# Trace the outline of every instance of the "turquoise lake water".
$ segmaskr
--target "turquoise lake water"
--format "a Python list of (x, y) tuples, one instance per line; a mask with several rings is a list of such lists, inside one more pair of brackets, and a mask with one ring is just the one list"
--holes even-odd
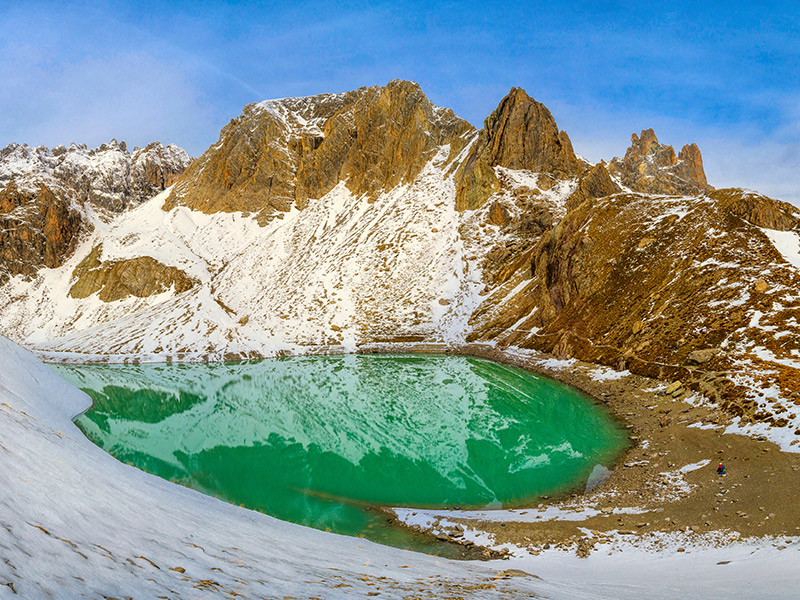
[(524, 370), (476, 358), (448, 355), (350, 355), (281, 358), (246, 363), (55, 366), (60, 374), (94, 398), (93, 408), (75, 421), (90, 440), (120, 460), (154, 474), (230, 502), (294, 522), (403, 547), (439, 552), (441, 545), (391, 525), (375, 507), (515, 507), (537, 502), (540, 497), (583, 488), (595, 465), (610, 465), (627, 445), (626, 433), (604, 408), (572, 388)]

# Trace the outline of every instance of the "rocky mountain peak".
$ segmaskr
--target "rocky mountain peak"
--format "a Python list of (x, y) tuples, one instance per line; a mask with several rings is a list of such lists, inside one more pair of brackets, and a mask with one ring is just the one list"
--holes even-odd
[[(800, 213), (792, 206), (743, 189), (708, 189), (699, 148), (689, 143), (677, 153), (649, 128), (633, 135), (625, 157), (590, 165), (578, 158), (548, 110), (520, 88), (512, 89), (478, 131), (448, 110), (434, 106), (413, 82), (394, 81), (345, 93), (265, 101), (249, 105), (222, 132), (218, 141), (179, 178), (169, 199), (160, 195), (131, 212), (121, 208), (169, 184), (171, 168), (188, 160), (180, 149), (156, 143), (130, 151), (114, 140), (93, 151), (77, 144), (49, 149), (10, 144), (0, 152), (0, 332), (59, 356), (172, 357), (178, 360), (246, 358), (329, 347), (350, 351), (385, 343), (445, 344), (457, 350), (470, 342), (529, 349), (598, 363), (701, 391), (730, 415), (800, 431), (799, 396), (800, 310)], [(242, 211), (237, 215), (201, 215), (197, 212)], [(180, 205), (196, 210), (161, 210)]]
[(648, 155), (652, 153), (654, 149), (658, 148), (659, 144), (657, 137), (653, 129), (651, 128), (642, 131), (640, 136), (635, 133), (631, 134), (631, 146), (629, 150), (641, 155)]
[(492, 169), (497, 166), (540, 173), (546, 173), (558, 179), (564, 179), (575, 176), (583, 170), (583, 166), (575, 154), (570, 140), (566, 132), (560, 131), (550, 111), (542, 104), (533, 99), (521, 88), (514, 87), (486, 120), (476, 142), (457, 175), (457, 207), (461, 210), (478, 208), (493, 193), (499, 190), (500, 184)]
[(352, 193), (373, 199), (379, 192), (413, 180), (440, 148), (449, 144), (451, 155), (464, 147), (475, 128), (449, 110), (437, 107), (430, 102), (416, 83), (394, 79), (382, 87), (361, 88), (352, 92), (266, 101), (245, 107), (244, 113), (223, 129), (219, 142), (210, 148), (183, 177), (166, 203), (165, 208), (181, 205), (208, 212), (237, 211), (258, 213), (262, 221), (268, 220), (295, 205), (302, 209), (310, 199), (320, 198), (343, 180)]
[(478, 144), (483, 146), (481, 155), (490, 166), (503, 166), (508, 168), (529, 170), (535, 172), (545, 172), (561, 177), (573, 176), (581, 171), (581, 165), (574, 152), (567, 133), (559, 130), (553, 117), (547, 107), (531, 98), (522, 88), (513, 88), (485, 121)]
[(685, 145), (677, 156), (672, 145), (660, 144), (653, 129), (645, 129), (638, 136), (635, 132), (631, 137), (631, 145), (627, 150), (624, 158), (614, 158), (609, 165), (610, 174), (618, 178), (622, 184), (634, 191), (658, 194), (692, 194), (700, 192), (708, 188), (700, 151), (696, 144)]
[(129, 153), (125, 141), (112, 140), (90, 150), (85, 144), (58, 145), (52, 149), (42, 146), (33, 148), (25, 144), (10, 144), (0, 152), (0, 190), (13, 181), (19, 189), (35, 190), (44, 185), (63, 188), (64, 192), (73, 195), (77, 202), (88, 202), (112, 212), (118, 212), (138, 204), (169, 186), (192, 160), (184, 150), (173, 144), (165, 146), (160, 142), (153, 142), (143, 149), (137, 148), (133, 154)]
[(683, 147), (678, 155), (678, 163), (680, 166), (680, 172), (686, 180), (695, 182), (700, 186), (704, 187), (708, 186), (707, 179), (704, 170), (701, 153), (699, 148), (694, 142)]
[(99, 147), (92, 151), (94, 153), (111, 150), (114, 151), (119, 151), (127, 154), (127, 146), (125, 141), (117, 141), (116, 138), (112, 138), (110, 142), (101, 144)]

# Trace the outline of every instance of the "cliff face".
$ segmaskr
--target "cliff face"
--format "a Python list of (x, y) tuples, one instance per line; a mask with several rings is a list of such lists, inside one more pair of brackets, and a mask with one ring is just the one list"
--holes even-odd
[(111, 302), (131, 296), (142, 298), (172, 290), (176, 293), (184, 292), (192, 288), (196, 283), (182, 271), (174, 267), (170, 267), (148, 256), (101, 262), (102, 246), (94, 247), (91, 252), (74, 270), (75, 282), (69, 290), (70, 297), (80, 299), (96, 294), (102, 302)]
[(293, 207), (304, 207), (309, 199), (321, 198), (342, 180), (353, 194), (374, 199), (379, 192), (412, 182), (441, 146), (450, 145), (453, 156), (465, 145), (474, 128), (447, 109), (438, 108), (428, 101), (417, 84), (404, 81), (393, 81), (383, 87), (363, 88), (347, 93), (267, 101), (246, 106), (243, 114), (223, 129), (219, 142), (210, 148), (182, 177), (165, 204), (165, 211), (180, 205), (208, 213), (243, 211), (257, 213), (263, 222)]
[(0, 284), (11, 275), (22, 274), (32, 277), (40, 267), (57, 267), (74, 248), (82, 221), (80, 214), (58, 188), (54, 191), (43, 183), (36, 189), (20, 189), (12, 182), (0, 191)]
[[(478, 131), (448, 110), (433, 106), (414, 83), (396, 81), (346, 93), (252, 103), (222, 131), (219, 141), (178, 178), (173, 189), (113, 216), (93, 231), (82, 225), (83, 205), (111, 208), (136, 205), (134, 190), (163, 188), (177, 172), (137, 158), (129, 169), (138, 183), (114, 188), (117, 179), (72, 177), (69, 181), (95, 181), (88, 189), (54, 176), (35, 188), (20, 170), (0, 193), (2, 264), (7, 273), (24, 273), (31, 278), (0, 284), (0, 332), (51, 353), (76, 352), (120, 359), (136, 356), (225, 359), (331, 347), (353, 350), (378, 342), (439, 343), (454, 347), (473, 341), (578, 358), (667, 380), (678, 379), (709, 397), (733, 416), (800, 429), (795, 403), (800, 405), (800, 303), (800, 223), (795, 207), (752, 192), (708, 187), (697, 146), (688, 144), (677, 155), (648, 129), (634, 137), (624, 158), (591, 165), (578, 158), (548, 110), (520, 89), (512, 89)], [(36, 271), (39, 265), (55, 267), (46, 273)]]
[(32, 148), (26, 145), (10, 144), (0, 151), (0, 281), (17, 274), (32, 276), (42, 267), (54, 268), (61, 265), (74, 249), (80, 234), (92, 228), (84, 207), (112, 213), (119, 213), (146, 200), (168, 187), (190, 162), (188, 155), (175, 145), (165, 146), (157, 142), (129, 153), (124, 143), (113, 140), (94, 149), (76, 145)]
[(601, 162), (594, 166), (582, 175), (578, 183), (577, 188), (567, 200), (566, 207), (568, 212), (580, 206), (584, 202), (596, 198), (600, 198), (621, 192), (621, 188), (612, 179), (607, 169), (605, 164)]

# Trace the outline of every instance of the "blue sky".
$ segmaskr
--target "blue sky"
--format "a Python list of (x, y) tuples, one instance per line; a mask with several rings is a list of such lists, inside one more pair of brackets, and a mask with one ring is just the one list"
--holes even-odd
[(501, 2), (294, 2), (48, 2), (5, 0), (0, 5), (0, 147), (12, 141), (51, 145), (74, 141), (97, 145), (115, 136), (137, 146), (156, 139), (179, 144), (196, 156), (217, 139), (220, 128), (250, 102), (268, 98), (343, 91), (400, 78), (418, 81), (430, 99), (479, 126), (512, 85), (521, 87), (548, 106), (579, 152), (593, 161), (623, 154), (634, 131), (653, 126), (661, 141), (679, 147), (694, 140), (701, 148), (711, 184), (749, 187), (800, 204), (800, 13), (792, 2)]

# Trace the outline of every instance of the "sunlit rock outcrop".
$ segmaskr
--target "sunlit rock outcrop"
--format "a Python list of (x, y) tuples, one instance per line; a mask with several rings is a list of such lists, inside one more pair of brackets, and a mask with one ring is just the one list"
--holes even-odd
[(609, 171), (620, 179), (621, 183), (633, 191), (660, 194), (691, 194), (704, 191), (708, 187), (700, 151), (696, 144), (692, 143), (684, 146), (677, 156), (672, 146), (659, 143), (653, 129), (647, 129), (642, 131), (640, 136), (634, 133), (631, 138), (631, 145), (622, 159), (614, 157), (609, 164)]

